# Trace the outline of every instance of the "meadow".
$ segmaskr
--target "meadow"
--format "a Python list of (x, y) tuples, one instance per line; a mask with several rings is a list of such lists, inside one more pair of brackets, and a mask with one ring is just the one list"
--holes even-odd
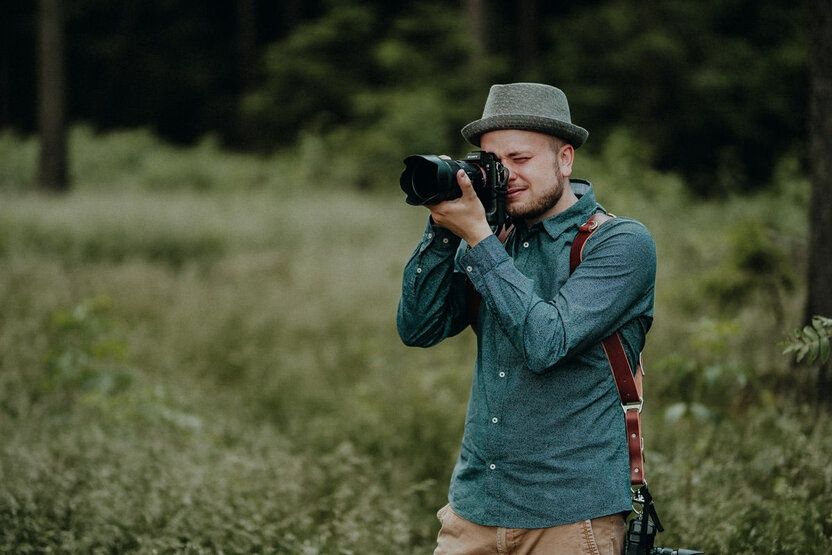
[[(438, 525), (434, 513), (443, 504), (462, 429), (475, 344), (470, 330), (427, 351), (403, 347), (395, 332), (395, 315), (401, 269), (424, 229), (425, 211), (405, 205), (395, 180), (399, 167), (379, 168), (368, 160), (324, 157), (321, 145), (309, 138), (288, 155), (261, 157), (226, 152), (210, 139), (191, 149), (165, 145), (143, 130), (102, 135), (77, 127), (70, 138), (74, 192), (60, 197), (34, 192), (35, 143), (6, 133), (0, 139), (0, 552), (400, 554), (431, 552)], [(781, 164), (773, 186), (762, 194), (705, 201), (688, 195), (678, 177), (649, 170), (628, 136), (615, 135), (602, 153), (580, 159), (577, 174), (592, 179), (600, 201), (611, 211), (644, 221), (656, 239), (659, 257), (656, 315), (645, 355), (647, 473), (666, 531), (658, 537), (661, 545), (701, 548), (712, 554), (804, 554), (832, 552), (832, 420), (811, 398), (812, 368), (792, 365), (781, 353), (783, 337), (801, 321), (808, 185), (791, 163)]]

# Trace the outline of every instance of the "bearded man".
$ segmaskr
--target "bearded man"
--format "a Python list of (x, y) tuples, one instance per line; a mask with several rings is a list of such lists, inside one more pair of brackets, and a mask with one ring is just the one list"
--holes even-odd
[[(492, 85), (481, 118), (463, 127), (462, 134), (467, 141), (494, 154), (509, 171), (506, 210), (515, 227), (502, 242), (488, 225), (483, 207), (464, 171), (456, 174), (462, 197), (432, 205), (426, 230), (405, 268), (397, 318), (398, 331), (405, 345), (428, 347), (461, 332), (470, 324), (471, 286), (481, 299), (476, 318), (477, 352), (462, 444), (449, 489), (448, 504), (437, 512), (441, 524), (435, 553), (563, 553), (622, 554), (626, 514), (631, 510), (630, 469), (622, 406), (601, 340), (617, 333), (631, 368), (636, 368), (652, 321), (656, 264), (655, 243), (645, 227), (632, 219), (605, 216), (588, 181), (571, 179), (576, 150), (587, 140), (588, 131), (572, 123), (567, 98), (561, 90), (543, 83)], [(569, 253), (578, 230), (596, 214), (603, 214), (583, 248), (581, 263), (571, 273)]]

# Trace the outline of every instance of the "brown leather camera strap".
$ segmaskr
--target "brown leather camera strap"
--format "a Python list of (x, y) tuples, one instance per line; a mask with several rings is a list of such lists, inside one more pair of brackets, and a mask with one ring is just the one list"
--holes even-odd
[[(642, 388), (643, 369), (640, 362), (634, 373), (625, 351), (620, 333), (616, 332), (601, 341), (605, 354), (609, 362), (625, 416), (625, 421), (630, 464), (630, 477), (632, 488), (637, 489), (645, 485), (643, 457), (643, 439), (641, 434), (640, 415), (643, 403)], [(581, 226), (573, 242), (570, 253), (570, 274), (574, 272), (582, 260), (584, 247), (590, 236), (605, 222), (615, 217), (601, 213), (595, 213)]]

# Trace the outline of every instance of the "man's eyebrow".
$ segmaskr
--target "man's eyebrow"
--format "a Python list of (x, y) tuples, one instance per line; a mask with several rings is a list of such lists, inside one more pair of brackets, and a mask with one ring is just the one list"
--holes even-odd
[(506, 154), (505, 156), (511, 158), (517, 157), (520, 156), (528, 156), (529, 152), (525, 150), (516, 150), (518, 151), (513, 151)]

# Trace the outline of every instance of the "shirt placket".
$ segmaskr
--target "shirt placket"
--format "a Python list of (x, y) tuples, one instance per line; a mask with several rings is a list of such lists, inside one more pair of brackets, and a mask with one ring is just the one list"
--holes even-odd
[[(501, 464), (505, 459), (505, 446), (502, 437), (507, 416), (506, 400), (508, 396), (507, 389), (516, 378), (515, 374), (521, 371), (520, 367), (509, 368), (504, 362), (508, 358), (495, 351), (498, 345), (506, 344), (505, 340), (499, 337), (500, 333), (498, 326), (492, 322), (488, 329), (488, 335), (483, 338), (493, 351), (488, 358), (491, 362), (484, 378), (486, 382), (486, 409), (482, 417), (486, 419), (483, 425), (487, 456), (486, 467), (490, 480), (488, 480), (489, 488), (499, 488), (502, 479)], [(526, 267), (533, 260), (528, 257), (535, 240), (532, 236), (541, 231), (537, 229), (530, 232), (524, 229), (504, 245), (520, 271), (526, 274)], [(514, 421), (523, 420), (513, 413), (510, 418)]]

